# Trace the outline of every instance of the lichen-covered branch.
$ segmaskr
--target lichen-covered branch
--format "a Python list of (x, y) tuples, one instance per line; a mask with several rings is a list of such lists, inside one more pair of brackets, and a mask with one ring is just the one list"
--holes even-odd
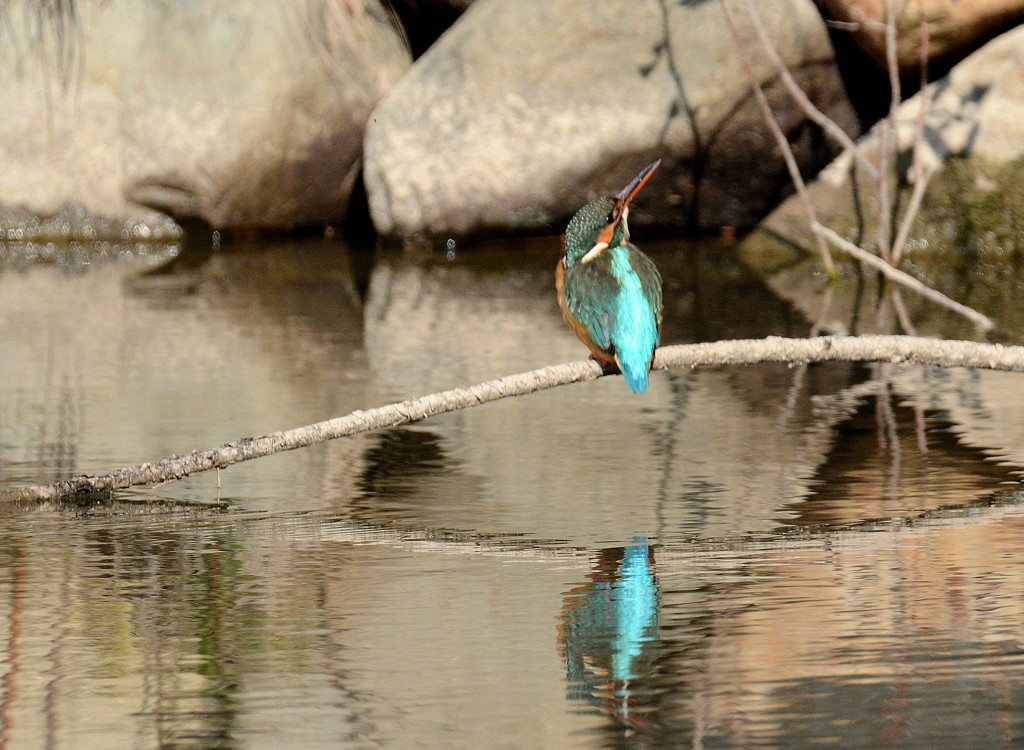
[[(434, 415), (463, 409), (512, 396), (519, 396), (567, 384), (595, 380), (604, 374), (597, 363), (586, 360), (556, 365), (367, 410), (299, 428), (241, 440), (220, 447), (119, 469), (100, 476), (78, 476), (48, 484), (28, 487), (2, 493), (0, 499), (11, 501), (47, 501), (141, 486), (159, 484), (268, 455), (351, 435), (420, 421)], [(970, 367), (1024, 372), (1024, 347), (899, 336), (863, 336), (793, 339), (773, 337), (753, 340), (735, 340), (661, 347), (656, 352), (652, 369), (753, 364), (764, 362), (807, 363), (833, 361), (862, 361), (908, 363), (945, 367)]]

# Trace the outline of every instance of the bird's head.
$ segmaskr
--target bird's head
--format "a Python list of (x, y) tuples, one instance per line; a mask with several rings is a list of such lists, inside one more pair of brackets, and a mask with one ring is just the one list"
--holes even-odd
[(609, 247), (626, 244), (630, 238), (627, 221), (629, 204), (660, 163), (660, 159), (649, 165), (615, 196), (601, 197), (580, 208), (569, 222), (564, 237), (565, 260), (567, 266), (591, 261)]

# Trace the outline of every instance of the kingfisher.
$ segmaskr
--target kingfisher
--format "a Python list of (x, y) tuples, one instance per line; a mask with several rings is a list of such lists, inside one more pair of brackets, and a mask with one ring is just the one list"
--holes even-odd
[(590, 348), (592, 357), (608, 372), (617, 366), (631, 391), (641, 394), (647, 390), (649, 371), (655, 348), (659, 345), (662, 319), (662, 279), (653, 261), (630, 242), (627, 220), (629, 205), (660, 163), (659, 159), (645, 168), (618, 195), (599, 198), (579, 209), (570, 221), (563, 237), (563, 256), (556, 267), (555, 278), (559, 304), (566, 321), (578, 338)]

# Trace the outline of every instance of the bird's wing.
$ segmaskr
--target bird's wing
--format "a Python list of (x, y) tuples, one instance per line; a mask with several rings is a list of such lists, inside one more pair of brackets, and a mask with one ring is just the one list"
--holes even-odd
[(566, 304), (572, 316), (583, 325), (591, 341), (606, 352), (611, 350), (611, 319), (614, 312), (613, 308), (619, 289), (616, 279), (599, 259), (585, 264), (578, 264), (566, 270), (565, 287)]

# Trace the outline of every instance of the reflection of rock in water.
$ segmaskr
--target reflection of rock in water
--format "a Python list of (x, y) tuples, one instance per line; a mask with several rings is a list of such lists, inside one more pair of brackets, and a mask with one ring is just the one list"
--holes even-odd
[[(666, 695), (666, 714), (698, 717), (700, 734), (708, 746), (800, 747), (827, 742), (852, 747), (875, 746), (942, 747), (950, 737), (963, 737), (967, 746), (1005, 746), (1006, 727), (1015, 725), (1021, 712), (1019, 643), (1024, 636), (1024, 605), (1019, 594), (1024, 581), (1024, 558), (1018, 541), (1024, 526), (1018, 499), (1015, 504), (980, 514), (953, 514), (898, 529), (889, 523), (857, 530), (739, 543), (724, 548), (659, 550), (658, 558), (664, 658), (658, 680), (681, 674), (698, 675), (697, 697), (690, 690)], [(697, 621), (708, 623), (697, 648), (688, 648)]]
[[(173, 279), (124, 281), (137, 268), (134, 263), (91, 266), (72, 279), (49, 267), (0, 275), (0, 324), (5, 329), (4, 356), (0, 358), (0, 457), (4, 482), (50, 479), (7, 468), (28, 465), (54, 475), (102, 472), (121, 466), (316, 421), (366, 405), (367, 398), (359, 308), (341, 244), (305, 242), (264, 246), (260, 251), (224, 248), (204, 265), (186, 270), (189, 283), (177, 284)], [(250, 476), (253, 498), (296, 493), (296, 480), (319, 484), (322, 457), (355, 449), (359, 441), (338, 441), (340, 448), (294, 452), (293, 458), (254, 462), (221, 473), (223, 494), (233, 496)], [(169, 484), (167, 493), (186, 492)], [(296, 472), (292, 460), (305, 467)]]
[(889, 389), (880, 385), (873, 391), (863, 391), (850, 415), (835, 425), (833, 445), (813, 477), (814, 493), (793, 506), (793, 523), (803, 526), (840, 525), (864, 520), (912, 516), (941, 507), (963, 505), (987, 499), (1005, 486), (1011, 475), (1007, 467), (987, 459), (984, 452), (963, 443), (956, 434), (959, 430), (943, 411), (915, 410), (913, 400), (901, 403)]
[(1021, 375), (1014, 373), (959, 369), (942, 370), (938, 369), (928, 371), (923, 379), (921, 373), (913, 368), (894, 368), (892, 375), (897, 392), (906, 400), (920, 399), (926, 409), (936, 411), (951, 423), (949, 430), (956, 435), (961, 443), (979, 450), (1019, 477), (1024, 461), (1024, 404), (1020, 398)]
[[(479, 499), (481, 495), (481, 480), (477, 477), (463, 473), (447, 453), (438, 435), (424, 426), (392, 428), (366, 437), (364, 442), (368, 446), (361, 455), (359, 474), (353, 478), (354, 491), (344, 499), (343, 509), (356, 521), (372, 526), (399, 522), (415, 531), (434, 526), (433, 514), (439, 506), (449, 513), (463, 506), (460, 501)], [(459, 526), (448, 526), (440, 532), (460, 530)], [(446, 498), (452, 507), (445, 505)]]
[[(765, 527), (781, 498), (806, 494), (802, 477), (812, 475), (816, 459), (793, 429), (778, 429), (778, 412), (793, 379), (785, 367), (654, 373), (648, 395), (631, 395), (619, 377), (563, 388), (431, 419), (429, 428), (439, 436), (450, 472), (432, 476), (410, 490), (420, 498), (415, 505), (423, 523), (492, 532), (529, 533), (548, 538), (576, 539), (582, 532), (603, 540), (621, 540), (635, 529), (685, 534), (724, 534)], [(482, 252), (460, 256), (457, 262), (383, 256), (371, 275), (365, 319), (367, 356), (391, 397), (407, 397), (587, 356), (558, 313), (553, 286), (553, 267), (559, 251), (555, 243), (531, 245), (515, 257), (515, 269), (491, 270), (511, 261)], [(706, 335), (778, 333), (804, 327), (717, 246), (685, 252), (677, 247), (654, 255), (666, 281), (666, 342)], [(846, 369), (824, 368), (807, 380), (816, 393), (846, 384)], [(809, 413), (806, 388), (795, 407), (801, 419)], [(390, 494), (377, 509), (411, 502)], [(746, 293), (741, 305), (728, 295), (732, 288)], [(779, 464), (800, 467), (780, 473)], [(468, 483), (455, 476), (479, 478)]]

